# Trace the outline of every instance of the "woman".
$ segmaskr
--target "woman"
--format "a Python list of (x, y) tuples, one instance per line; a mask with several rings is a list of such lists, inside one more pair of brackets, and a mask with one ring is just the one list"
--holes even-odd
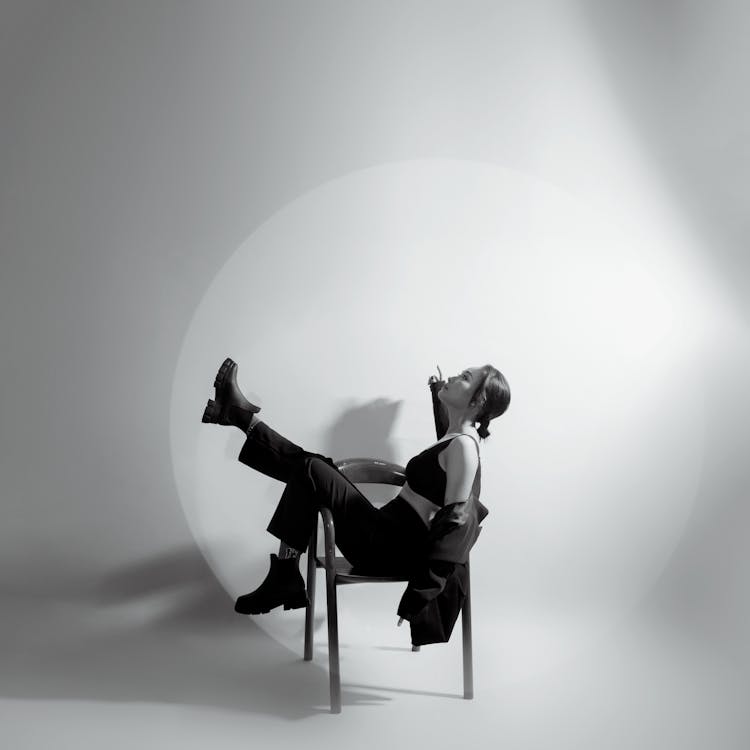
[(270, 428), (256, 416), (260, 409), (247, 400), (237, 385), (237, 363), (226, 358), (214, 380), (215, 398), (208, 401), (202, 422), (238, 427), (247, 436), (238, 460), (286, 485), (267, 530), (281, 541), (278, 554), (271, 554), (270, 570), (258, 588), (238, 598), (234, 609), (241, 614), (263, 614), (282, 604), (285, 609), (302, 608), (308, 603), (304, 580), (299, 570), (299, 555), (306, 550), (316, 522), (316, 506), (325, 505), (332, 511), (336, 533), (336, 544), (352, 566), (362, 572), (411, 576), (424, 561), (431, 538), (432, 522), (438, 512), (466, 507), (472, 497), (478, 498), (479, 460), (479, 440), (489, 436), (488, 422), (506, 411), (510, 400), (510, 390), (503, 375), (491, 365), (469, 368), (445, 382), (431, 378), (430, 383), (442, 406), (440, 416), (448, 431), (435, 443), (410, 460), (405, 471), (407, 479), (398, 496), (378, 510), (336, 467), (330, 458), (304, 450)]

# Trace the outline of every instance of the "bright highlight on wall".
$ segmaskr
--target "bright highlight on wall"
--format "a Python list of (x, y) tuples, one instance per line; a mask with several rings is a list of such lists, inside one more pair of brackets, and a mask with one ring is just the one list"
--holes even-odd
[[(694, 256), (661, 224), (604, 210), (529, 176), (484, 163), (428, 160), (395, 163), (357, 172), (318, 187), (275, 214), (246, 241), (219, 272), (196, 311), (177, 366), (172, 403), (172, 443), (175, 474), (188, 522), (217, 576), (234, 596), (254, 588), (264, 575), (275, 540), (264, 530), (283, 487), (235, 461), (242, 439), (239, 431), (199, 423), (217, 365), (228, 355), (240, 362), (239, 383), (261, 402), (268, 424), (309, 449), (334, 456), (373, 455), (403, 462), (435, 440), (426, 381), (438, 363), (445, 374), (490, 361), (502, 370), (511, 384), (514, 399), (507, 414), (490, 425), (492, 436), (483, 447), (483, 501), (491, 510), (474, 556), (473, 584), (486, 621), (493, 620), (512, 660), (555, 651), (540, 646), (561, 621), (600, 622), (633, 605), (664, 567), (688, 518), (700, 473), (703, 448), (701, 362), (725, 312)], [(399, 590), (372, 586), (345, 615), (367, 639), (381, 622), (391, 628)], [(296, 649), (302, 612), (256, 619), (276, 637)]]

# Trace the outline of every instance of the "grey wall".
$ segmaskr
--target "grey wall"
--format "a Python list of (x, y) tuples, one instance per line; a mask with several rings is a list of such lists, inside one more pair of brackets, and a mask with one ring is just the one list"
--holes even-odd
[[(202, 582), (185, 616), (202, 617), (200, 603), (225, 605), (195, 549), (174, 487), (169, 450), (169, 402), (175, 363), (190, 317), (213, 275), (256, 226), (287, 202), (328, 179), (383, 162), (424, 157), (474, 158), (576, 180), (574, 163), (561, 170), (540, 156), (559, 145), (549, 133), (576, 113), (561, 101), (556, 119), (534, 106), (533, 75), (544, 80), (566, 54), (553, 43), (574, 19), (602, 52), (602, 74), (610, 81), (644, 147), (690, 217), (733, 304), (747, 307), (750, 279), (747, 256), (748, 111), (747, 9), (736, 3), (672, 4), (657, 17), (651, 3), (537, 5), (527, 10), (495, 3), (350, 3), (4, 2), (0, 24), (0, 483), (3, 513), (0, 535), (0, 582), (9, 668), (1, 693), (11, 698), (66, 691), (51, 689), (53, 670), (32, 681), (35, 646), (47, 637), (40, 622), (63, 638), (79, 629), (74, 602), (111, 603), (139, 592), (139, 569), (158, 581)], [(704, 632), (746, 671), (748, 588), (747, 351), (739, 350), (712, 372), (706, 465), (697, 515), (669, 571), (652, 595), (652, 603)]]

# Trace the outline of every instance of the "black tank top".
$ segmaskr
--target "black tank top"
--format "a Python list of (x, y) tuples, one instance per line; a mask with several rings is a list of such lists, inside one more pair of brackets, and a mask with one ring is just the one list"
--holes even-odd
[[(411, 489), (440, 507), (444, 506), (447, 479), (445, 470), (441, 467), (438, 461), (438, 456), (455, 438), (467, 433), (460, 433), (447, 440), (442, 440), (410, 459), (405, 468), (406, 479)], [(472, 439), (477, 440), (473, 436), (469, 435)]]

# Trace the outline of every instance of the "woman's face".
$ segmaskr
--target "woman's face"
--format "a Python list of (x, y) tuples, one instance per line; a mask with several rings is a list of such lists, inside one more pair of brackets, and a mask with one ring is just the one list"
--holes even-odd
[(476, 391), (480, 384), (482, 371), (482, 367), (469, 367), (458, 374), (448, 378), (445, 384), (438, 393), (438, 398), (445, 404), (461, 410), (467, 409)]

